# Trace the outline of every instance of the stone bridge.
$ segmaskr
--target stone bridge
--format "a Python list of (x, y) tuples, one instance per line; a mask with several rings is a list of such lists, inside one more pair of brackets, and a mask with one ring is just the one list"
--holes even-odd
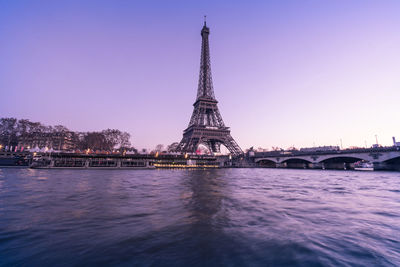
[(307, 153), (299, 151), (285, 152), (286, 151), (278, 152), (272, 152), (256, 153), (254, 157), (254, 161), (258, 166), (273, 167), (315, 168), (326, 168), (324, 167), (339, 169), (345, 169), (353, 167), (352, 163), (362, 160), (374, 163), (375, 169), (400, 169), (400, 147), (389, 147), (391, 148), (369, 149), (345, 150), (339, 150), (324, 152), (309, 152)]

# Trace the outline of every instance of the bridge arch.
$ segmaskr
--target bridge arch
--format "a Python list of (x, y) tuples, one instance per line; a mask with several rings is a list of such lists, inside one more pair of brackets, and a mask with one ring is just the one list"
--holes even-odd
[(400, 162), (400, 154), (399, 156), (395, 156), (390, 158), (383, 161), (384, 163), (393, 162)]
[(308, 160), (301, 158), (295, 157), (293, 158), (284, 159), (284, 160), (280, 162), (286, 167), (289, 168), (299, 168), (304, 169), (309, 168), (309, 164), (312, 162)]
[(354, 167), (354, 163), (361, 160), (365, 160), (361, 157), (352, 156), (346, 155), (339, 155), (341, 156), (336, 156), (330, 157), (320, 161), (321, 164), (323, 169), (353, 169)]
[(277, 167), (276, 162), (272, 160), (268, 159), (262, 159), (256, 162), (260, 167), (273, 168)]
[(382, 162), (382, 165), (383, 169), (388, 170), (393, 170), (400, 171), (400, 156), (396, 156), (398, 157), (391, 157), (391, 158), (386, 160)]
[(310, 160), (299, 157), (290, 157), (292, 158), (288, 158), (281, 161), (281, 163), (294, 162), (310, 163), (312, 162)]
[(324, 158), (319, 160), (318, 163), (336, 162), (340, 162), (353, 163), (357, 161), (364, 160), (365, 160), (369, 161), (369, 157), (362, 155), (357, 156), (351, 155), (335, 155), (331, 156), (325, 157)]
[(268, 158), (259, 158), (255, 159), (255, 163), (257, 163), (261, 161), (266, 161), (264, 160), (275, 162), (273, 163), (277, 163), (276, 158), (270, 157)]

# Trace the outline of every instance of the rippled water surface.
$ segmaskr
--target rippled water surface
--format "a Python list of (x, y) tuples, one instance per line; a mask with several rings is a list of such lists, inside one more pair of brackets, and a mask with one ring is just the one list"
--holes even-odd
[(0, 266), (49, 266), (114, 265), (133, 266), (291, 266), (400, 266), (400, 172), (369, 172), (263, 169), (171, 170), (56, 170), (0, 169)]

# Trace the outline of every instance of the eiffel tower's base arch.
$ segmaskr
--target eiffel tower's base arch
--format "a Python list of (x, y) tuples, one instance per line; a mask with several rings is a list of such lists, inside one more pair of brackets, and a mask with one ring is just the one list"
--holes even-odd
[(233, 155), (237, 156), (243, 154), (243, 152), (233, 138), (232, 138), (228, 129), (217, 129), (210, 131), (210, 129), (204, 129), (200, 127), (193, 127), (186, 130), (182, 139), (177, 148), (177, 151), (195, 153), (199, 145), (201, 144), (208, 148), (210, 152), (216, 153), (220, 153), (221, 149), (221, 145), (224, 145), (229, 151)]

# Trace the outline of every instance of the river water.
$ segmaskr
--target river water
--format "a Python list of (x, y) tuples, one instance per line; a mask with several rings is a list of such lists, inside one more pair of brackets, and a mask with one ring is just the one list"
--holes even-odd
[(87, 266), (91, 265), (136, 266), (375, 266), (400, 266), (400, 172), (371, 172), (271, 169), (160, 170), (56, 170), (0, 169), (0, 266)]

